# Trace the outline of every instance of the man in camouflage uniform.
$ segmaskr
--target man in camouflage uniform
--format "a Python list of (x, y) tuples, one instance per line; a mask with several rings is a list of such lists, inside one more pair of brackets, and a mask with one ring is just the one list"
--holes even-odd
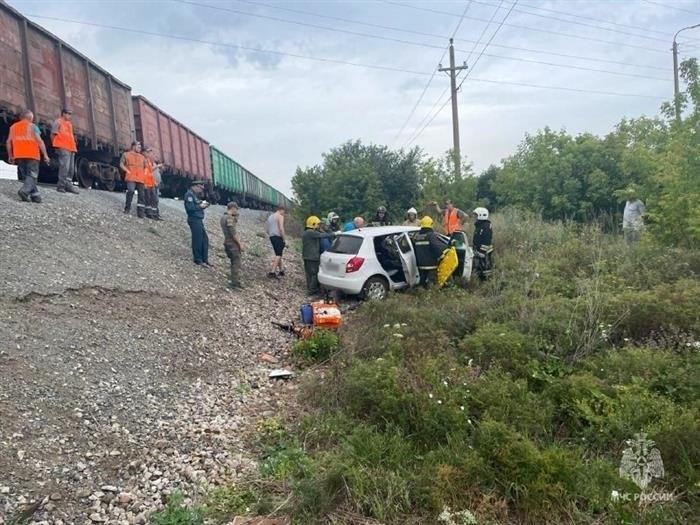
[(241, 289), (240, 279), (241, 253), (245, 250), (237, 235), (237, 226), (239, 213), (238, 204), (233, 201), (228, 203), (226, 211), (222, 217), (220, 223), (224, 237), (224, 245), (226, 253), (230, 261), (231, 268), (230, 285), (232, 289)]

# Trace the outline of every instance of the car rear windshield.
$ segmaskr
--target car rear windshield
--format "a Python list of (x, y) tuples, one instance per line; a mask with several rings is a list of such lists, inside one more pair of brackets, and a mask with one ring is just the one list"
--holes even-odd
[(358, 253), (363, 241), (362, 237), (346, 235), (339, 235), (334, 241), (328, 251), (332, 253), (355, 255)]

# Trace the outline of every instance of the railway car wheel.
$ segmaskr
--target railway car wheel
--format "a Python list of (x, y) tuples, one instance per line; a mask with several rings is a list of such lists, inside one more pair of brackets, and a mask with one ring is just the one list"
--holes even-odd
[(116, 178), (118, 174), (117, 170), (111, 166), (102, 166), (101, 169), (100, 181), (100, 185), (105, 189), (109, 191), (114, 191), (116, 187), (117, 180)]
[(94, 178), (91, 172), (90, 162), (84, 158), (80, 158), (77, 163), (77, 173), (79, 182), (81, 187), (89, 189), (93, 187), (94, 182)]

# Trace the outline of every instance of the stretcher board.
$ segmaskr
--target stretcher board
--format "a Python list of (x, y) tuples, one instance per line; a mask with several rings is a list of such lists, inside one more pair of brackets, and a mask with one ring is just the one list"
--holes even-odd
[(442, 287), (452, 275), (457, 268), (459, 263), (456, 248), (454, 247), (450, 247), (443, 252), (443, 255), (438, 265), (437, 274), (438, 283), (439, 287)]

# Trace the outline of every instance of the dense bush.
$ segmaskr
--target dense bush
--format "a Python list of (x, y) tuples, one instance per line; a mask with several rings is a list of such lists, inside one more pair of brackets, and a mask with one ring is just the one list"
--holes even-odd
[[(280, 505), (292, 493), (284, 507), (300, 523), (316, 523), (335, 512), (348, 522), (368, 517), (387, 524), (436, 523), (439, 515), (472, 515), (478, 524), (641, 523), (645, 524), (690, 522), (700, 511), (700, 372), (698, 252), (683, 250), (666, 251), (648, 241), (632, 247), (593, 228), (543, 222), (514, 210), (495, 217), (497, 269), (491, 280), (458, 288), (400, 293), (383, 302), (363, 305), (341, 333), (342, 352), (335, 352), (323, 374), (304, 387), (305, 415), (273, 428), (275, 446), (262, 450), (261, 473), (278, 486)], [(654, 488), (676, 494), (675, 501), (645, 506), (613, 499), (611, 493), (639, 494), (638, 487), (618, 474), (625, 442), (641, 431), (655, 441), (665, 464), (665, 478), (653, 481)]]

